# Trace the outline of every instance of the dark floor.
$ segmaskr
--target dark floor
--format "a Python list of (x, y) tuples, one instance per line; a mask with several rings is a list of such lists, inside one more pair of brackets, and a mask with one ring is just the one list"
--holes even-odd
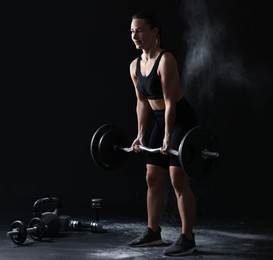
[[(228, 259), (273, 259), (273, 220), (263, 219), (221, 219), (213, 220), (197, 219), (195, 228), (196, 240), (198, 251), (191, 256), (177, 257), (168, 257), (163, 255), (164, 246), (145, 248), (132, 248), (127, 245), (128, 241), (136, 237), (145, 227), (145, 221), (140, 221), (129, 217), (125, 219), (102, 219), (104, 232), (100, 233), (95, 233), (88, 230), (74, 231), (71, 230), (61, 231), (56, 238), (44, 238), (39, 242), (33, 240), (29, 236), (22, 246), (15, 245), (7, 235), (9, 228), (8, 220), (1, 221), (0, 230), (0, 260), (5, 260), (18, 259), (22, 260), (53, 259), (77, 260), (102, 259), (160, 259), (164, 258), (185, 259), (219, 259), (223, 260)], [(179, 227), (171, 226), (167, 224), (162, 224), (162, 236), (167, 245), (176, 239), (179, 234)]]

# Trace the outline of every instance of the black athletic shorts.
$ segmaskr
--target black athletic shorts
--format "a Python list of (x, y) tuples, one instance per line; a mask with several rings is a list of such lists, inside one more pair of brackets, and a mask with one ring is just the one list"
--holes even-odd
[[(177, 150), (178, 150), (181, 142), (186, 133), (195, 126), (197, 125), (196, 117), (194, 111), (190, 105), (184, 96), (181, 100), (176, 103), (176, 115), (175, 124), (172, 132), (171, 141), (171, 148)], [(148, 146), (151, 148), (157, 148), (162, 147), (165, 130), (165, 109), (163, 110), (155, 110), (154, 113), (155, 119), (155, 123), (151, 133)], [(146, 158), (146, 163), (162, 167), (167, 169), (170, 166), (181, 166), (179, 161), (178, 156), (170, 154), (166, 155), (159, 153), (147, 153)]]

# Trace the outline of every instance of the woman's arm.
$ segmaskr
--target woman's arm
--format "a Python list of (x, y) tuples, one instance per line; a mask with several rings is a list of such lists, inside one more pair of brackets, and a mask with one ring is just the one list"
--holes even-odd
[(137, 78), (135, 74), (136, 68), (136, 60), (134, 60), (130, 65), (130, 75), (134, 85), (137, 99), (136, 109), (138, 128), (138, 132), (137, 137), (134, 141), (132, 145), (133, 146), (137, 145), (139, 144), (144, 145), (144, 140), (146, 132), (150, 108), (149, 104), (147, 99), (140, 94), (137, 89)]
[(174, 57), (170, 52), (166, 52), (162, 57), (159, 68), (159, 73), (161, 77), (161, 82), (162, 86), (165, 105), (165, 133), (163, 141), (163, 145), (161, 150), (164, 154), (170, 148), (170, 144), (171, 136), (175, 120), (176, 112), (176, 103), (182, 96), (182, 92), (180, 88), (180, 80), (177, 62)]

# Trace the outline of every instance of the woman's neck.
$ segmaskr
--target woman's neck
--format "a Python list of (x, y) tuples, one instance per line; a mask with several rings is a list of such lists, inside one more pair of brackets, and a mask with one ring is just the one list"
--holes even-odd
[(147, 50), (143, 50), (142, 58), (147, 61), (150, 59), (152, 59), (158, 56), (158, 55), (162, 50), (161, 48), (157, 47), (156, 48)]

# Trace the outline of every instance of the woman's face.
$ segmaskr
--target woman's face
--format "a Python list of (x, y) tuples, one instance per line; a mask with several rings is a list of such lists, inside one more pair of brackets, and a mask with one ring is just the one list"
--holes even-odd
[(151, 28), (149, 24), (148, 25), (144, 19), (133, 19), (131, 23), (131, 37), (137, 49), (148, 49), (152, 47), (156, 42), (157, 31), (158, 31), (156, 27), (152, 29)]

